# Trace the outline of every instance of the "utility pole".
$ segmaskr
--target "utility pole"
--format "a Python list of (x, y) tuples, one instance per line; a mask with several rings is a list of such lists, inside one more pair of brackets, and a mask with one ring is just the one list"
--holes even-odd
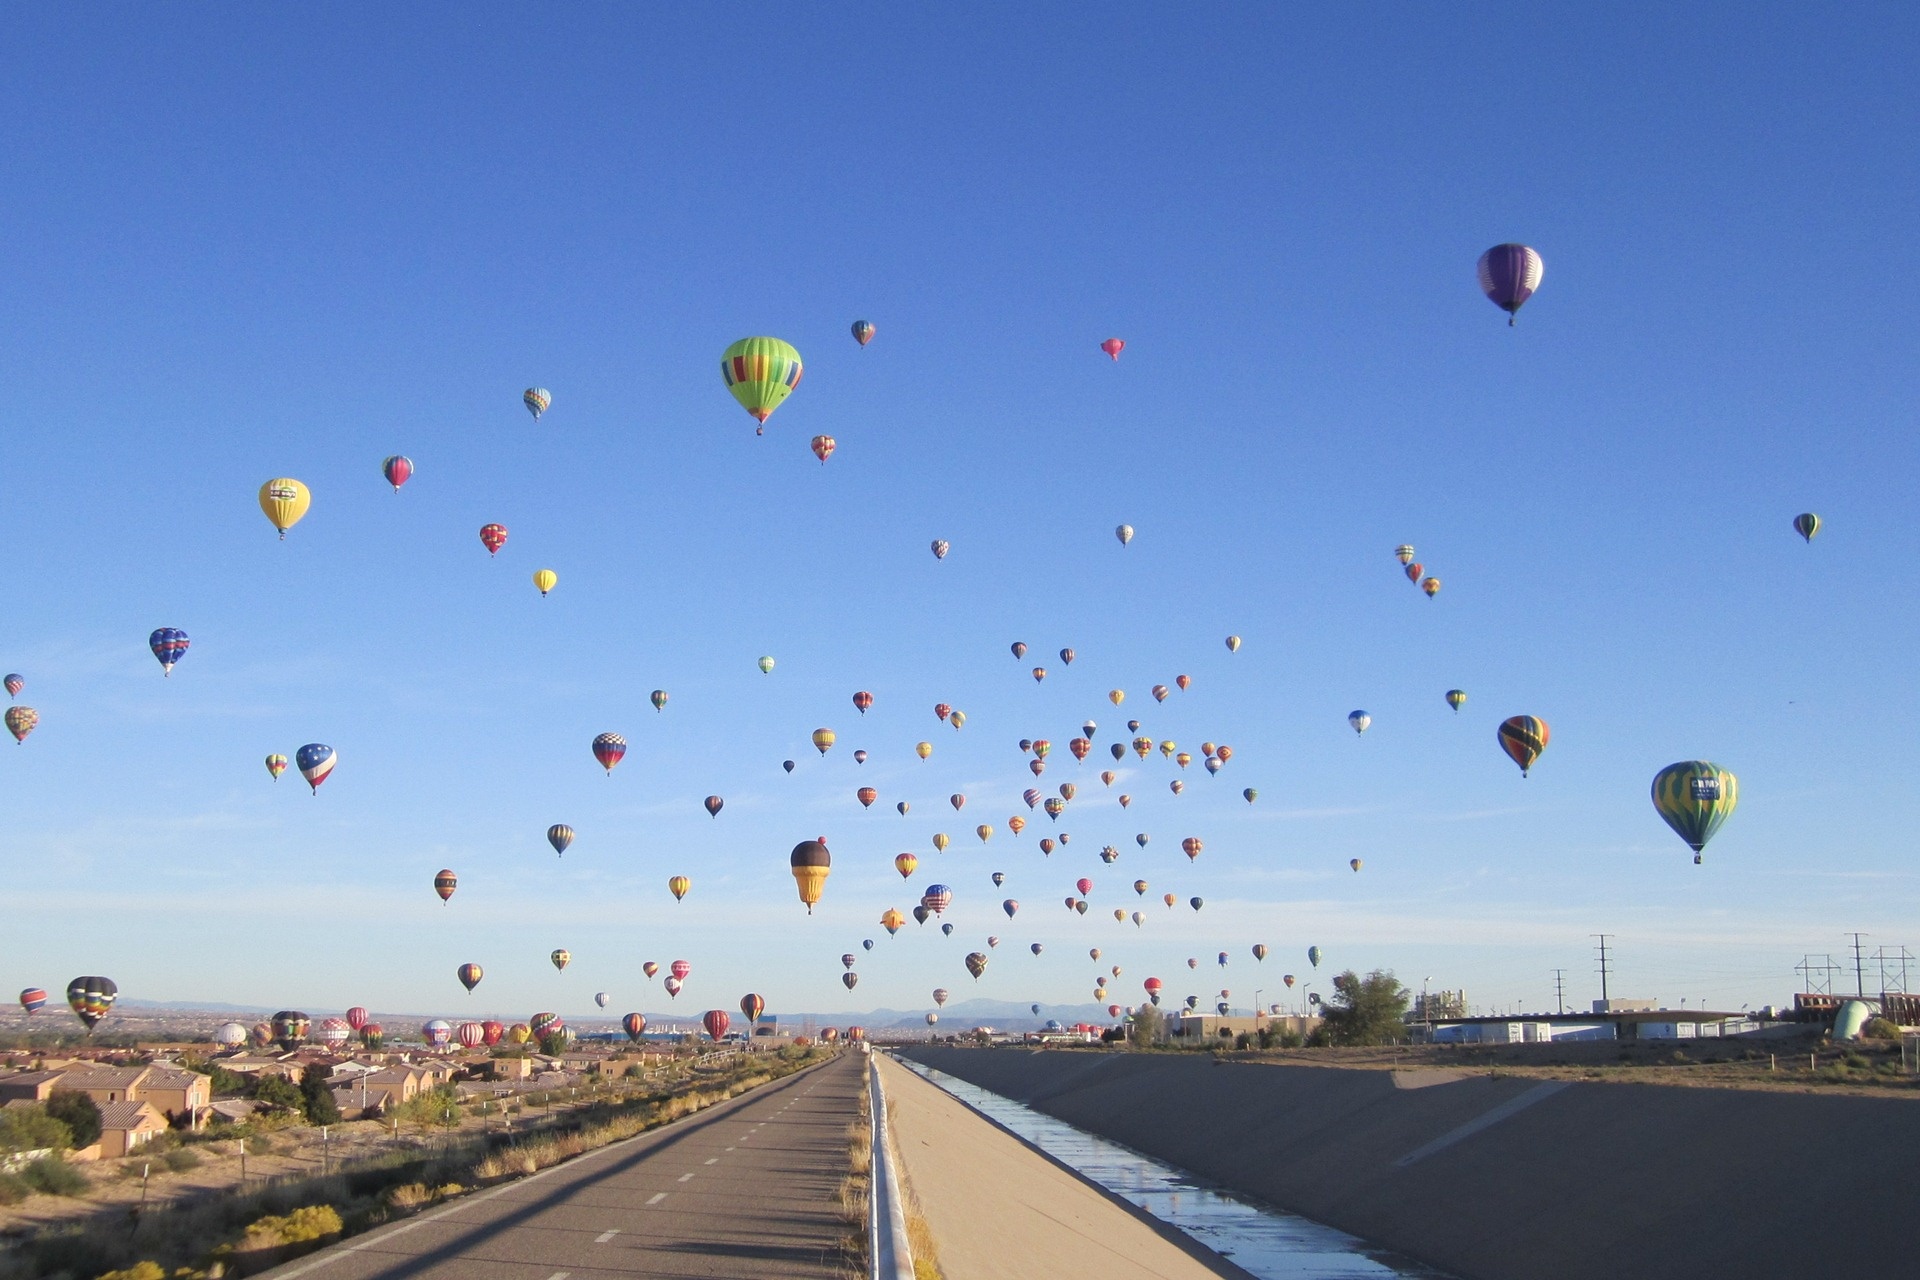
[(1855, 961), (1857, 996), (1864, 999), (1864, 976), (1863, 957), (1861, 939), (1865, 935), (1859, 932), (1855, 932), (1851, 935), (1853, 939), (1853, 949)]
[(1556, 968), (1552, 971), (1555, 976), (1556, 999), (1557, 1013), (1564, 1015), (1564, 969)]
[(1615, 935), (1603, 934), (1594, 934), (1597, 940), (1598, 968), (1602, 986), (1602, 1001), (1605, 1005), (1609, 1000), (1610, 959), (1609, 954), (1609, 943)]

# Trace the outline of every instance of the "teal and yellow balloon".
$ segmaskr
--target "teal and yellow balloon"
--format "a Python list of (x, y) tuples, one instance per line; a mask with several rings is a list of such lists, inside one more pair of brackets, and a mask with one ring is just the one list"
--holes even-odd
[(796, 349), (785, 341), (770, 337), (751, 337), (735, 342), (722, 353), (723, 378), (734, 398), (762, 425), (798, 385), (803, 375), (802, 359)]
[(1736, 775), (1711, 762), (1696, 760), (1671, 764), (1657, 773), (1650, 788), (1653, 804), (1664, 820), (1694, 851), (1696, 865), (1701, 863), (1703, 848), (1732, 813), (1737, 804), (1738, 790)]
[(1461, 689), (1450, 689), (1445, 695), (1445, 699), (1448, 704), (1456, 713), (1468, 700), (1468, 695)]
[(1822, 522), (1819, 516), (1815, 513), (1807, 512), (1796, 516), (1791, 524), (1795, 531), (1802, 536), (1804, 541), (1810, 543), (1813, 537), (1818, 533)]

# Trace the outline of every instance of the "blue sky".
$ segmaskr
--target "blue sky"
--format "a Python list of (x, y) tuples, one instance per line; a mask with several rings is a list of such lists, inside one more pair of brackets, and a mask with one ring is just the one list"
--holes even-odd
[[(16, 890), (0, 981), (54, 987), (78, 972), (115, 975), (127, 997), (481, 1014), (668, 1008), (639, 962), (692, 960), (685, 1014), (763, 992), (771, 1010), (918, 1007), (933, 986), (1011, 1000), (1085, 1001), (1096, 967), (1242, 1003), (1325, 947), (1325, 969), (1386, 967), (1498, 1008), (1597, 995), (1588, 934), (1617, 934), (1617, 993), (1736, 1006), (1787, 999), (1802, 954), (1915, 942), (1911, 537), (1916, 269), (1912, 10), (1392, 8), (1338, 17), (1303, 9), (678, 13), (486, 5), (212, 15), (12, 12), (0, 204), (8, 609), (0, 649), (43, 721), (25, 746), (0, 748), (1, 856)], [(1696, 756), (1737, 772), (1742, 805), (1697, 869), (1646, 798), (1658, 767)], [(728, 342), (763, 332), (800, 348), (807, 378), (758, 438), (715, 374)], [(1221, 774), (1134, 761), (1110, 790), (1063, 746), (1089, 715), (1103, 749), (1131, 713), (1157, 738), (1234, 745)], [(1028, 776), (1016, 739), (1056, 743), (1043, 783), (1080, 786), (1051, 859), (1005, 830)], [(1474, 287), (1477, 254), (1506, 239), (1538, 247), (1547, 278), (1513, 329)], [(954, 886), (954, 937), (874, 923), (932, 879)], [(796, 902), (785, 852), (820, 833), (836, 854), (826, 899), (810, 919)], [(284, 474), (313, 488), (313, 513), (282, 544), (254, 505), (260, 482)], [(1494, 744), (1502, 717), (1546, 718), (1551, 747), (1525, 781)], [(330, 742), (342, 763), (316, 798), (261, 756)], [(195, 647), (165, 681), (144, 642), (156, 626), (185, 627)], [(1405, 540), (1445, 587), (1424, 600), (1390, 555)], [(1007, 649), (1079, 653), (1037, 686)], [(1152, 882), (1147, 925), (1113, 923), (1136, 875)], [(611, 779), (587, 749), (607, 729), (633, 744)], [(977, 985), (960, 963), (991, 932), (1003, 939)], [(398, 451), (419, 473), (396, 497), (378, 467)], [(1080, 874), (1097, 883), (1085, 918), (1061, 904)], [(558, 820), (580, 831), (564, 861), (542, 839)], [(532, 383), (555, 397), (537, 425), (518, 403)], [(1802, 509), (1828, 522), (1810, 547), (1788, 528)], [(1147, 690), (1185, 671), (1194, 687), (1156, 706)], [(490, 520), (512, 531), (493, 561), (475, 535)], [(452, 976), (469, 959), (489, 973), (470, 998)], [(463, 882), (445, 907), (429, 886), (443, 865)], [(837, 977), (846, 950), (863, 954), (852, 998)], [(943, 700), (970, 717), (957, 735), (930, 713)]]

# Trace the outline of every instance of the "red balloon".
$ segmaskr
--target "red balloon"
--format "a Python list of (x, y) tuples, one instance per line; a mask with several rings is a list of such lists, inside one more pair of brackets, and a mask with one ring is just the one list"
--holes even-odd
[(725, 1036), (730, 1026), (730, 1015), (724, 1010), (715, 1009), (707, 1012), (703, 1018), (703, 1024), (712, 1040), (717, 1041)]
[(1110, 338), (1100, 343), (1100, 349), (1116, 361), (1126, 344), (1123, 340), (1116, 338)]

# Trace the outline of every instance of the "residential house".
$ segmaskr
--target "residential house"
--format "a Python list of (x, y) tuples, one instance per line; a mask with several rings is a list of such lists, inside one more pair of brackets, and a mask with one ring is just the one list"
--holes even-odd
[(197, 1117), (210, 1103), (210, 1078), (169, 1066), (109, 1066), (81, 1063), (73, 1066), (0, 1078), (0, 1103), (18, 1101), (43, 1103), (56, 1091), (84, 1092), (99, 1106), (138, 1101), (151, 1103), (157, 1114), (172, 1119)]
[(167, 1121), (150, 1103), (143, 1101), (115, 1101), (100, 1106), (102, 1133), (98, 1145), (101, 1156), (110, 1158), (134, 1154), (150, 1140), (155, 1133), (164, 1132), (169, 1127)]

